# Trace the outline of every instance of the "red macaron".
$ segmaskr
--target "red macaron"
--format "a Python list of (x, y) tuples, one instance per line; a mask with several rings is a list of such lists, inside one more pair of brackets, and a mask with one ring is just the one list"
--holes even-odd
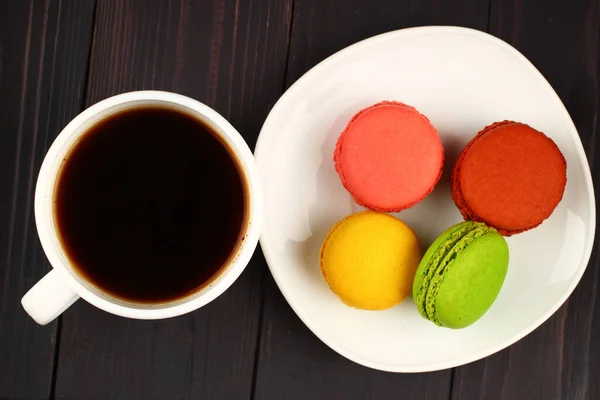
[(334, 155), (335, 167), (344, 186), (350, 193), (358, 204), (373, 210), (388, 212), (397, 212), (411, 207), (423, 199), (431, 192), (441, 176), (444, 157), (443, 147), (436, 129), (425, 116), (412, 107), (398, 102), (384, 101), (359, 111), (350, 121), (338, 139)]
[(549, 217), (562, 199), (566, 184), (566, 161), (556, 144), (547, 136), (525, 124), (511, 121), (503, 121), (486, 127), (473, 138), (462, 151), (453, 169), (451, 178), (452, 190), (452, 198), (465, 219), (484, 223), (497, 229), (501, 234), (508, 236), (529, 230), (536, 227)]

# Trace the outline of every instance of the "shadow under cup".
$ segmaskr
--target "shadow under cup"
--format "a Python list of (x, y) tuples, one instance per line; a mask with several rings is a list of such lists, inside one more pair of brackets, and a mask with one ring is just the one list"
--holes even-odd
[(220, 128), (206, 117), (183, 106), (166, 102), (147, 101), (120, 105), (82, 126), (78, 136), (68, 147), (56, 168), (52, 194), (52, 223), (63, 264), (77, 281), (97, 296), (126, 307), (156, 309), (185, 303), (207, 292), (223, 278), (239, 254), (248, 230), (250, 210), (250, 190), (245, 166), (235, 147)]

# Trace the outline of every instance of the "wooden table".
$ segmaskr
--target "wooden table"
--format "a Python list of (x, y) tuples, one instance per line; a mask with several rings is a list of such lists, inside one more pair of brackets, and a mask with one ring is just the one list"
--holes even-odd
[(287, 399), (600, 399), (600, 339), (599, 256), (595, 250), (583, 279), (566, 304), (541, 327), (515, 345), (483, 360), (451, 370), (412, 375), (385, 373), (361, 367), (337, 355), (312, 334), (294, 314), (278, 290), (259, 250), (240, 279), (222, 296), (203, 309), (178, 318), (154, 322), (128, 320), (103, 313), (81, 300), (49, 326), (39, 327), (20, 308), (20, 297), (50, 269), (36, 235), (32, 206), (36, 176), (47, 148), (66, 123), (89, 105), (117, 93), (142, 89), (157, 89), (179, 92), (209, 104), (232, 122), (253, 148), (266, 115), (285, 89), (319, 61), (350, 44), (379, 33), (412, 26), (439, 24), (467, 26), (489, 32), (514, 45), (539, 68), (565, 103), (581, 136), (596, 181), (600, 175), (600, 166), (594, 165), (600, 131), (600, 0), (335, 0), (189, 0), (185, 1), (103, 0), (2, 0), (0, 8), (0, 399)]

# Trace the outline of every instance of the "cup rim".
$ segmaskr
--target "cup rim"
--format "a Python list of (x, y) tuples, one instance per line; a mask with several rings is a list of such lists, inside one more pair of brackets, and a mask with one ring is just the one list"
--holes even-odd
[[(82, 298), (93, 305), (105, 311), (116, 315), (137, 319), (157, 319), (174, 317), (200, 308), (216, 298), (231, 286), (247, 266), (258, 244), (262, 219), (262, 194), (258, 172), (253, 154), (240, 133), (223, 117), (219, 113), (203, 103), (183, 95), (162, 91), (134, 91), (116, 95), (98, 102), (83, 111), (67, 124), (53, 142), (45, 156), (38, 174), (34, 199), (34, 211), (37, 231), (43, 249), (53, 269), (57, 270), (72, 289)], [(103, 113), (112, 108), (122, 109), (126, 103), (139, 104), (164, 103), (193, 112), (212, 125), (223, 140), (225, 140), (237, 157), (246, 179), (249, 203), (244, 240), (239, 244), (235, 254), (217, 278), (195, 293), (172, 302), (137, 305), (133, 302), (126, 302), (98, 289), (96, 285), (80, 282), (85, 280), (81, 275), (77, 276), (72, 267), (66, 266), (67, 261), (54, 226), (52, 209), (53, 191), (59, 168), (55, 164), (72, 148), (66, 144), (75, 141), (87, 130), (86, 125), (95, 123), (102, 118)]]

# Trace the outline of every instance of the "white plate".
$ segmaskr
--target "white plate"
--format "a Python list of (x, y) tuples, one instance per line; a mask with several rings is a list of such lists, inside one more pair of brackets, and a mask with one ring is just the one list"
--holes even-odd
[[(326, 59), (297, 81), (276, 104), (263, 126), (255, 152), (265, 193), (265, 220), (260, 242), (272, 273), (284, 296), (301, 319), (323, 342), (348, 359), (372, 368), (398, 372), (430, 371), (461, 365), (487, 356), (512, 344), (533, 330), (553, 314), (573, 290), (584, 272), (591, 252), (595, 228), (595, 205), (591, 176), (580, 138), (564, 106), (549, 84), (524, 56), (502, 41), (484, 33), (463, 28), (445, 27), (424, 27), (391, 32), (360, 42)], [(335, 142), (348, 121), (357, 111), (382, 100), (397, 100), (413, 106), (430, 118), (440, 133), (446, 152), (445, 173), (434, 192), (418, 205), (397, 215), (413, 228), (425, 250), (437, 235), (461, 218), (451, 199), (447, 175), (461, 149), (483, 126), (506, 119), (524, 122), (544, 132), (557, 143), (567, 159), (568, 182), (563, 200), (550, 218), (537, 229), (508, 238), (511, 259), (505, 284), (495, 304), (478, 322), (463, 330), (440, 328), (420, 317), (411, 298), (392, 309), (376, 312), (354, 310), (343, 305), (329, 289), (320, 273), (318, 252), (322, 241), (335, 222), (358, 209), (340, 183), (332, 160)]]

